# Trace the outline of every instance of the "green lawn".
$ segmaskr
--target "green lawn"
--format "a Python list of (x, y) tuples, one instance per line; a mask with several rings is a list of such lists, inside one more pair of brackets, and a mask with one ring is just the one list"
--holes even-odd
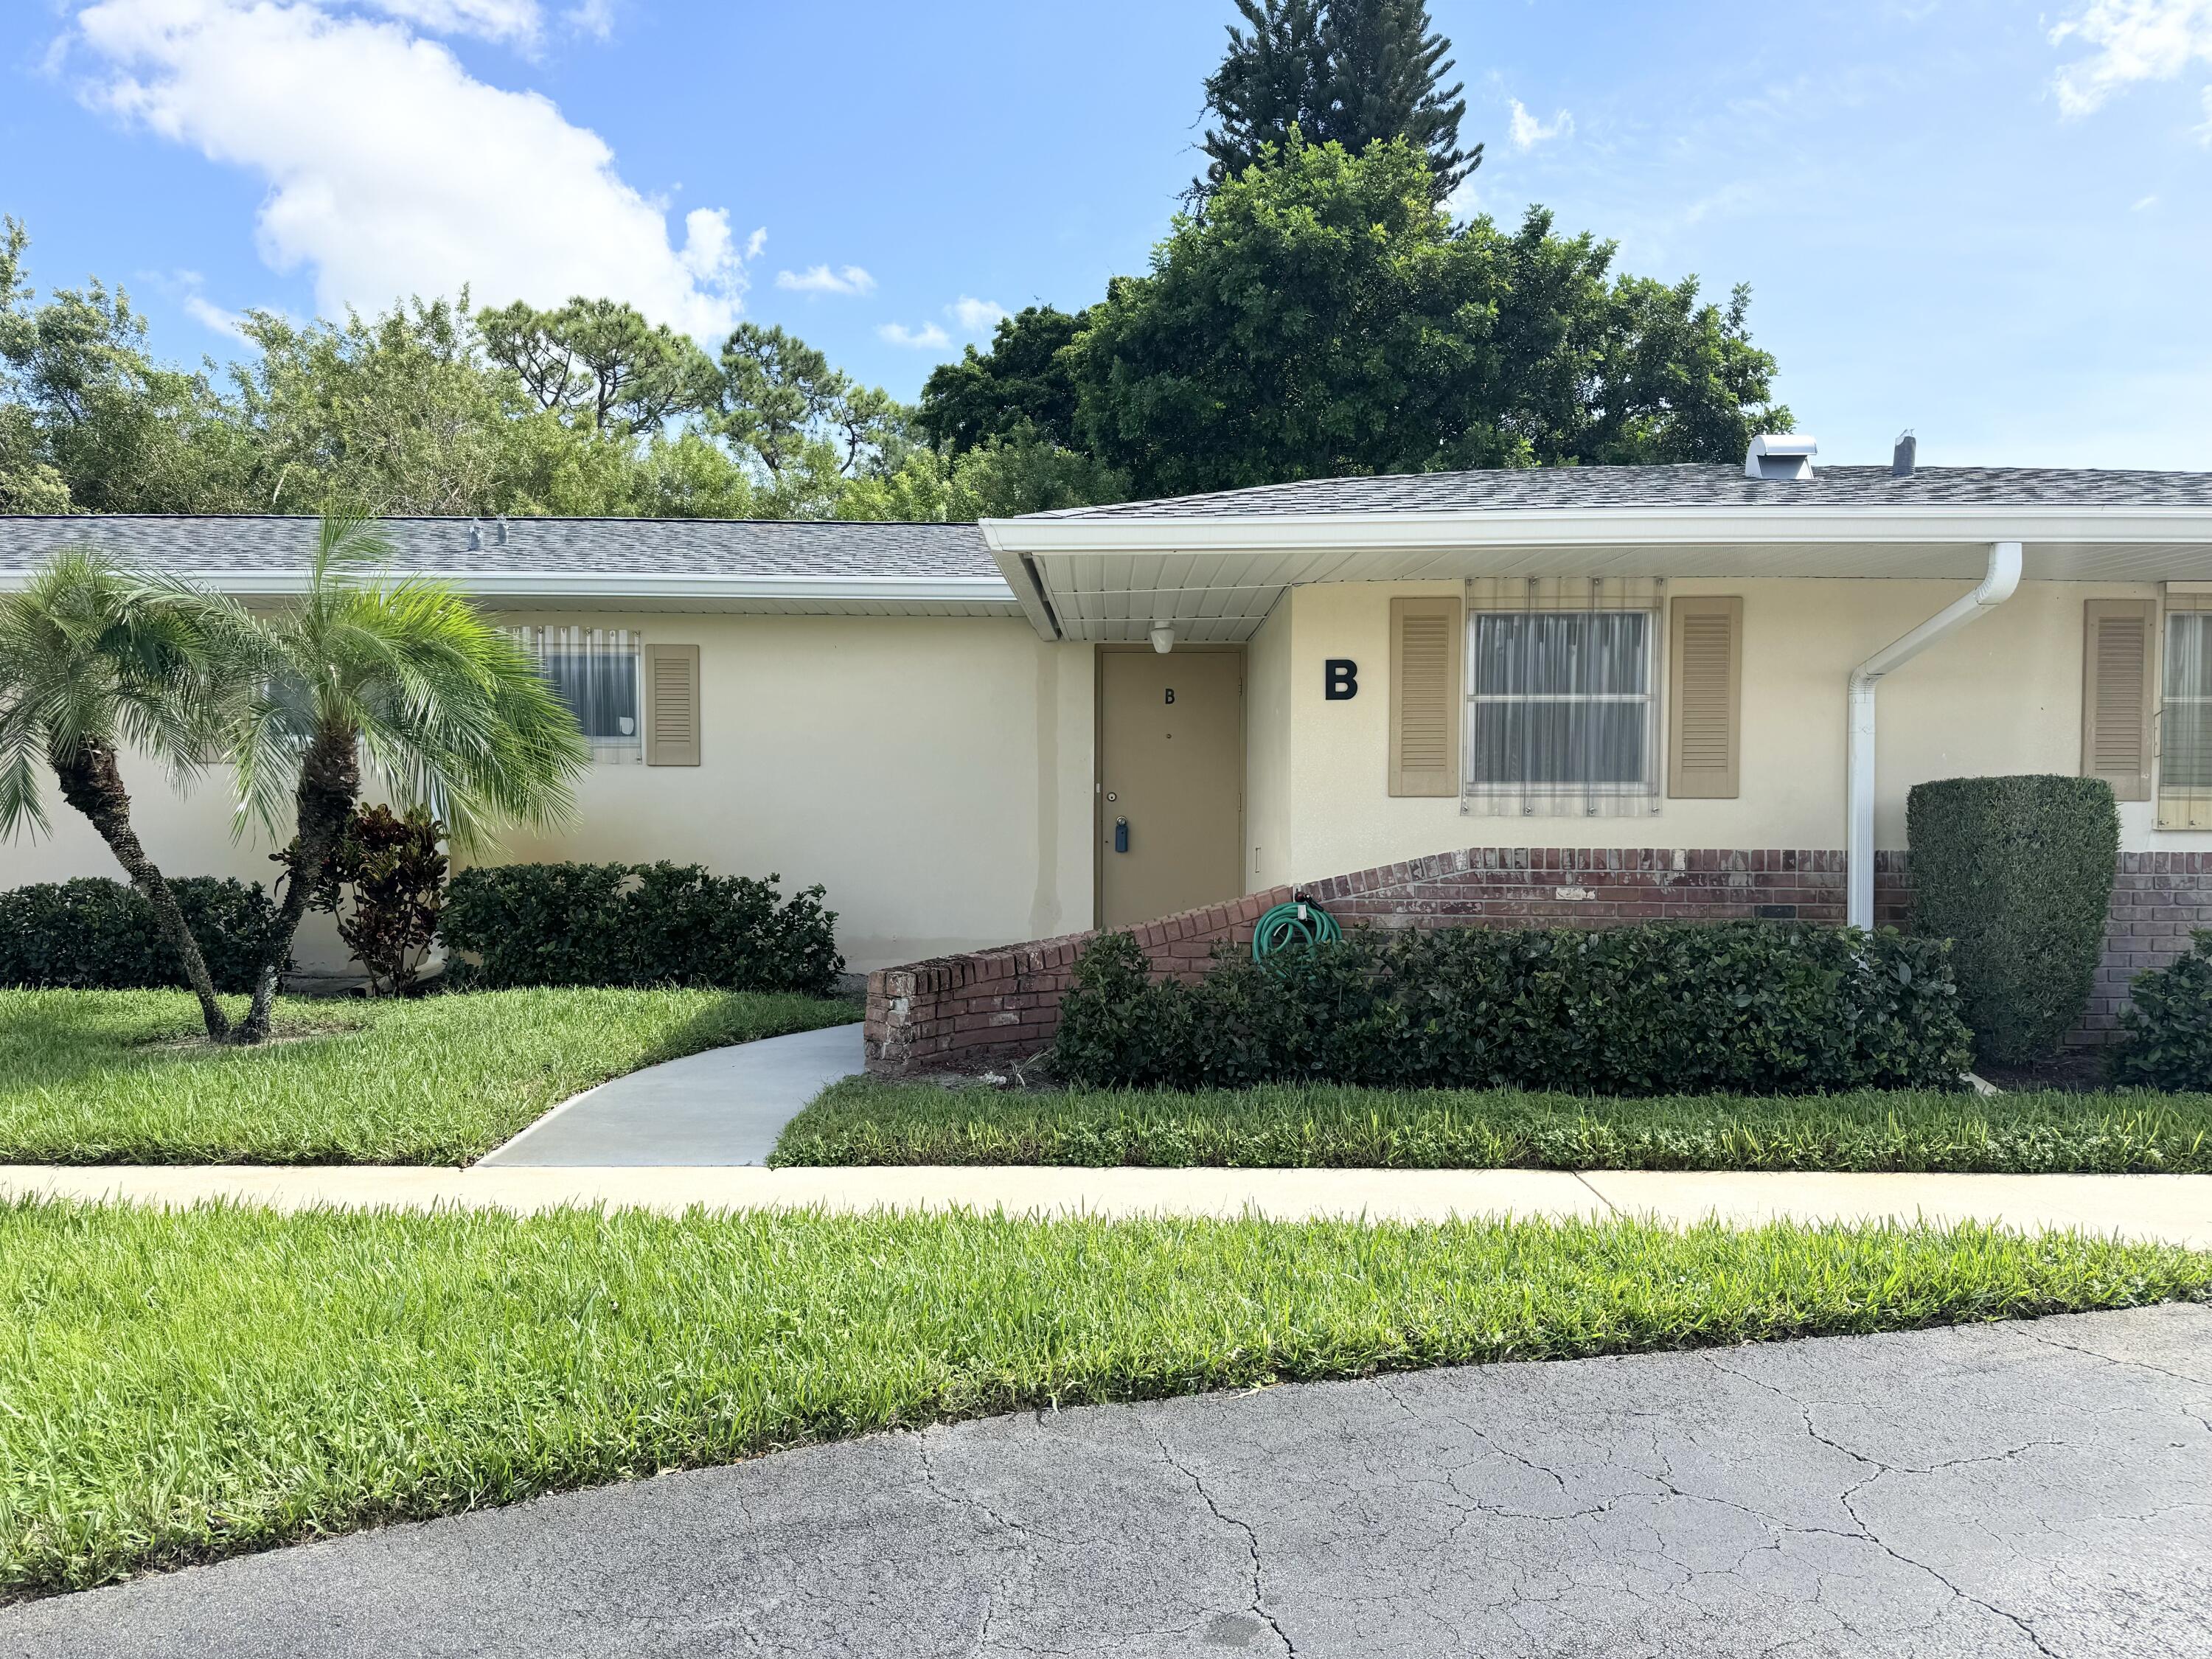
[(195, 1003), (183, 992), (0, 991), (0, 1163), (465, 1163), (502, 1142), (561, 1100), (608, 1078), (702, 1049), (854, 1019), (851, 1004), (798, 996), (697, 991), (534, 990), (451, 994), (397, 1001), (280, 1001), (276, 1042), (252, 1050), (213, 1048), (203, 1040)]
[(1644, 1223), (1488, 1222), (1429, 1225), (896, 1215), (747, 1214), (300, 1212), (215, 1205), (183, 1212), (23, 1201), (0, 1211), (0, 1595), (86, 1586), (143, 1569), (950, 1417), (1454, 1363), (1556, 1358), (1897, 1328), (2212, 1297), (2212, 1254), (2054, 1234), (2030, 1238), (1985, 1228), (1667, 1228)]
[(1971, 1172), (2212, 1172), (2212, 1095), (2039, 1092), (1984, 1097), (1964, 1093), (1875, 1091), (1829, 1097), (1607, 1098), (1504, 1091), (1419, 1091), (1285, 1085), (1194, 1093), (1087, 1091), (1031, 1094), (854, 1079), (836, 1085), (786, 1127), (771, 1162), (781, 1164), (1027, 1164), (1179, 1166), (1916, 1170)]

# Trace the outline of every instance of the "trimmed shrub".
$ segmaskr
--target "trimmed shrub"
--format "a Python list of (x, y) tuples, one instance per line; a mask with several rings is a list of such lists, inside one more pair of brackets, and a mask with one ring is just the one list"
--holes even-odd
[(679, 986), (823, 994), (833, 989), (844, 962), (834, 945), (835, 913), (823, 909), (818, 884), (781, 900), (775, 873), (763, 879), (714, 876), (701, 866), (661, 862), (650, 865), (554, 863), (472, 868), (452, 878), (439, 932), (450, 952), (469, 952), (478, 960), (457, 962), (447, 971), (455, 982), (483, 988), (549, 986)]
[(1077, 963), (1054, 1049), (1054, 1069), (1071, 1083), (1096, 1087), (1237, 1087), (1283, 1080), (1391, 1087), (1524, 1088), (1612, 1095), (1705, 1093), (1803, 1094), (1872, 1087), (1957, 1087), (1970, 1048), (1942, 941), (1774, 922), (1715, 924), (1661, 923), (1589, 931), (1455, 929), (1381, 934), (1367, 930), (1254, 963), (1245, 953), (1224, 954), (1200, 981), (1152, 981), (1144, 952), (1127, 933), (1100, 937)]
[(2107, 1077), (2113, 1084), (2183, 1091), (2212, 1091), (2212, 932), (2197, 931), (2191, 951), (2164, 968), (2139, 974), (2132, 981), (2130, 1006), (2121, 1014), (2122, 1036), (2105, 1051)]
[[(404, 994), (414, 987), (439, 928), (449, 862), (442, 848), (447, 827), (418, 805), (400, 815), (380, 805), (357, 806), (313, 883), (309, 907), (333, 916), (337, 933), (368, 975), (373, 995)], [(289, 872), (297, 879), (298, 843), (296, 837), (280, 857)]]
[(2028, 1063), (2056, 1053), (2082, 1018), (2102, 949), (2119, 851), (2118, 811), (2110, 786), (2100, 780), (2056, 775), (1948, 780), (1917, 785), (1908, 793), (1908, 824), (1914, 932), (1954, 941), (1951, 964), (1978, 1059), (2003, 1064)]
[[(182, 966), (160, 930), (149, 902), (127, 884), (106, 878), (82, 878), (58, 884), (41, 884), (0, 891), (0, 985), (41, 988), (121, 989), (186, 986)], [(185, 877), (167, 882), (220, 992), (250, 993), (274, 921), (274, 907), (258, 883), (249, 885), (232, 878)]]

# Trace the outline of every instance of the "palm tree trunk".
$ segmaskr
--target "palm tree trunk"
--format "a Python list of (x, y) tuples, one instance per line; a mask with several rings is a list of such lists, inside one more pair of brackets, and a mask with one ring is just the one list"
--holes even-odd
[(50, 752), (49, 758), (65, 800), (89, 821), (116, 856), (135, 888), (149, 901), (161, 932), (180, 960), (189, 985), (198, 998), (209, 1038), (222, 1042), (230, 1035), (229, 1023), (218, 1001), (205, 959), (160, 870), (146, 854), (130, 823), (130, 801), (112, 748), (94, 740), (84, 740), (67, 756)]
[(267, 1040), (270, 1031), (274, 1000), (313, 884), (310, 873), (322, 869), (359, 799), (360, 776), (356, 735), (350, 730), (325, 729), (319, 732), (304, 755), (296, 797), (296, 862), (285, 878), (283, 896), (260, 968), (247, 1018), (234, 1034), (234, 1042), (249, 1046)]

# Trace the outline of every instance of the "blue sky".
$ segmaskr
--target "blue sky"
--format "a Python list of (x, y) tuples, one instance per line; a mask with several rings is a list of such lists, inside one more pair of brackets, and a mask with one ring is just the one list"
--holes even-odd
[[(1200, 80), (1219, 57), (1227, 0), (934, 0), (930, 5), (653, 0), (9, 0), (0, 17), (0, 209), (27, 222), (40, 287), (100, 275), (128, 285), (166, 356), (232, 356), (226, 317), (254, 305), (303, 316), (473, 282), (478, 301), (608, 291), (710, 339), (737, 314), (786, 325), (902, 397), (1004, 307), (1088, 302), (1112, 273), (1139, 270), (1195, 167)], [(2212, 0), (1925, 0), (1743, 4), (1707, 0), (1431, 0), (1468, 88), (1468, 137), (1489, 146), (1462, 209), (1515, 219), (1531, 201), (1619, 243), (1625, 269), (1754, 288), (1753, 331), (1781, 359), (1780, 392), (1831, 461), (1882, 459), (1900, 428), (1917, 429), (1923, 461), (2212, 468)]]

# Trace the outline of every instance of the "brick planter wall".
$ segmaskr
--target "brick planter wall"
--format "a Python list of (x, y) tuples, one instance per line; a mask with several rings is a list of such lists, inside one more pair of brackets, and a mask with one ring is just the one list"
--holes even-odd
[[(1839, 851), (1518, 848), (1468, 848), (1305, 884), (1303, 890), (1346, 926), (1603, 926), (1653, 920), (1715, 921), (1762, 917), (1842, 923), (1845, 911), (1844, 856)], [(1050, 1043), (1073, 962), (1093, 935), (1087, 932), (987, 951), (921, 962), (869, 975), (865, 1034), (868, 1071), (886, 1077), (934, 1070), (981, 1071), (1031, 1057)], [(1248, 947), (1255, 920), (1293, 890), (1282, 886), (1131, 929), (1159, 974), (1196, 976), (1218, 943)], [(1901, 924), (1905, 904), (1901, 855), (1881, 854), (1877, 860), (1877, 921)]]
[[(1792, 919), (1838, 924), (1845, 919), (1844, 855), (1838, 850), (1519, 849), (1479, 847), (1307, 883), (1302, 890), (1346, 926), (1604, 926), (1656, 920)], [(1072, 964), (1093, 934), (1085, 933), (911, 964), (869, 975), (866, 1033), (868, 1070), (887, 1077), (933, 1070), (979, 1071), (1030, 1058), (1050, 1043)], [(2212, 928), (2212, 854), (2123, 853), (2119, 864), (2103, 958), (2076, 1042), (2100, 1042), (2113, 1035), (2133, 976), (2185, 953), (2194, 928)], [(1292, 894), (1281, 887), (1131, 929), (1161, 975), (1198, 975), (1218, 942), (1247, 947), (1257, 917)], [(1877, 854), (1876, 919), (1881, 925), (1907, 925), (1910, 896), (1905, 854)]]
[(2093, 988), (2082, 1029), (2075, 1034), (2075, 1042), (2100, 1042), (2117, 1031), (2119, 1012), (2126, 1006), (2130, 981), (2142, 971), (2165, 966), (2189, 950), (2194, 929), (2212, 928), (2212, 854), (2124, 852), (2120, 856), (2101, 963)]

